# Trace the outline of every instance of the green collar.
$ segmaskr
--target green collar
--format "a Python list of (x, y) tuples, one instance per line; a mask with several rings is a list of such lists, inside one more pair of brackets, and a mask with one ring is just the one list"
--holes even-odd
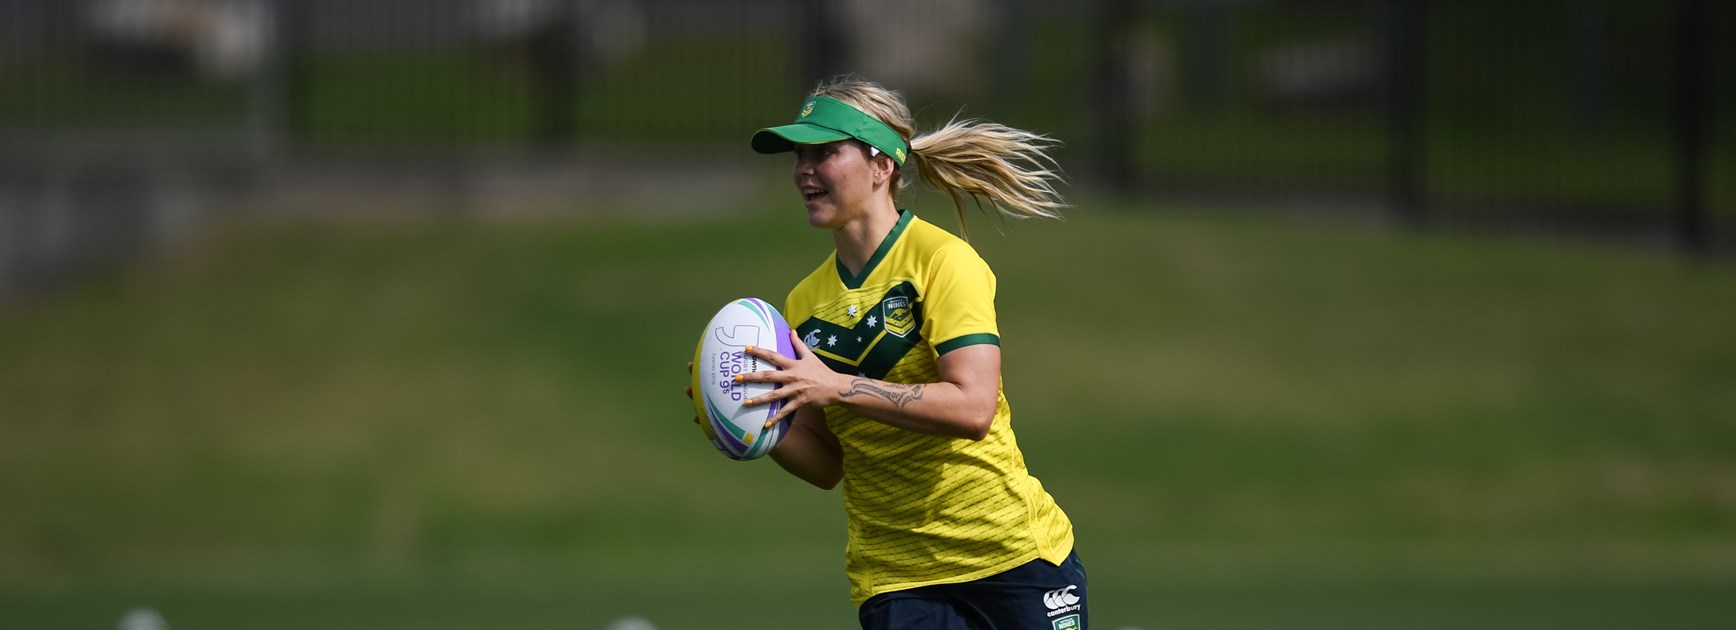
[(841, 281), (847, 289), (858, 289), (866, 279), (875, 269), (896, 242), (911, 221), (914, 215), (909, 210), (901, 209), (899, 219), (858, 274), (852, 277), (839, 256), (834, 251), (834, 259), (837, 272)]

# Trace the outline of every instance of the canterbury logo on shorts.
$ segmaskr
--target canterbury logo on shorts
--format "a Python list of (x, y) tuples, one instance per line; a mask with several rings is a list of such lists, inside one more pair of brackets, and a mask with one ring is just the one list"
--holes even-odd
[(1048, 615), (1053, 616), (1077, 610), (1081, 598), (1072, 593), (1078, 585), (1070, 585), (1065, 588), (1046, 592), (1043, 597), (1045, 606), (1052, 611)]

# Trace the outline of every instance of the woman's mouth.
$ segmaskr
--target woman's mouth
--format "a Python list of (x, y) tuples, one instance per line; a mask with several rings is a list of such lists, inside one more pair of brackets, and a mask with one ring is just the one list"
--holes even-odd
[(809, 187), (807, 188), (802, 188), (801, 191), (805, 202), (812, 202), (820, 199), (830, 194), (824, 189)]

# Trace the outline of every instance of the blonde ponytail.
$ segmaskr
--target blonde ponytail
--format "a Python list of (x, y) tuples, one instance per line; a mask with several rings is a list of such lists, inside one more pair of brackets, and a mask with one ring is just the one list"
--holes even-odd
[[(986, 121), (954, 119), (927, 134), (915, 134), (913, 117), (901, 94), (855, 76), (841, 76), (819, 86), (809, 95), (835, 98), (885, 123), (910, 142), (910, 159), (922, 180), (951, 199), (957, 213), (961, 235), (967, 236), (964, 196), (970, 196), (978, 206), (986, 202), (1005, 218), (1061, 218), (1060, 210), (1068, 206), (1055, 187), (1063, 178), (1059, 168), (1047, 151), (1060, 143), (1050, 137)], [(902, 189), (910, 182), (899, 173), (894, 190)]]
[(1059, 143), (1046, 136), (990, 122), (954, 119), (938, 129), (918, 136), (911, 141), (912, 158), (923, 181), (949, 196), (959, 217), (960, 229), (964, 230), (964, 203), (961, 193), (968, 194), (980, 204), (986, 200), (1002, 215), (1015, 219), (1042, 218), (1060, 218), (1060, 210), (1067, 205), (1054, 187), (1062, 178), (1058, 166), (1046, 151)]

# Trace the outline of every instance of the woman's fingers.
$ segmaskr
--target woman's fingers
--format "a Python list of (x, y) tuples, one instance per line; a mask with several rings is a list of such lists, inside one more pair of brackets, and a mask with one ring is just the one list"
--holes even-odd
[(775, 383), (781, 386), (765, 394), (743, 401), (744, 406), (756, 406), (783, 399), (787, 403), (768, 420), (767, 427), (780, 421), (805, 404), (807, 399), (802, 393), (814, 384), (807, 381), (813, 377), (802, 375), (813, 369), (803, 370), (804, 365), (815, 357), (793, 330), (791, 331), (791, 340), (795, 358), (787, 357), (763, 347), (749, 346), (743, 349), (749, 354), (772, 363), (778, 369), (744, 373), (734, 377), (737, 383)]
[(772, 401), (788, 398), (796, 394), (797, 390), (793, 388), (780, 388), (759, 396), (742, 401), (744, 406), (756, 406), (768, 403)]
[(744, 351), (749, 354), (771, 363), (779, 369), (786, 369), (795, 363), (793, 359), (784, 356), (773, 350), (755, 346), (745, 346)]
[[(692, 385), (684, 387), (684, 391), (688, 398), (692, 399), (693, 397)], [(699, 425), (701, 422), (701, 418), (695, 415), (692, 420), (695, 425)], [(687, 365), (688, 372), (691, 374), (693, 370), (693, 362), (689, 361)]]
[(764, 428), (769, 429), (797, 410), (800, 405), (790, 404), (786, 404), (781, 408), (766, 421)]
[(786, 383), (795, 377), (788, 372), (772, 370), (763, 370), (756, 372), (750, 372), (737, 375), (734, 380), (738, 383)]

